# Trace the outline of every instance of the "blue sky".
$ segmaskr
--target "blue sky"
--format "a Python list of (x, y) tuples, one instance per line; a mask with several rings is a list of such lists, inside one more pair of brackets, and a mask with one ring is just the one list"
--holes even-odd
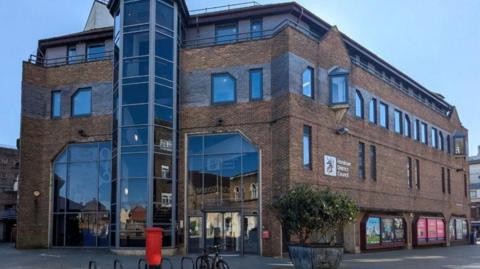
[[(340, 30), (402, 71), (429, 89), (439, 92), (446, 97), (447, 101), (456, 106), (465, 127), (469, 129), (470, 155), (476, 154), (477, 145), (480, 145), (480, 102), (477, 78), (480, 74), (480, 0), (392, 0), (388, 1), (382, 0), (299, 0), (298, 2), (329, 23), (338, 26)], [(14, 1), (0, 1), (0, 34), (2, 38), (0, 45), (2, 64), (0, 72), (0, 144), (13, 145), (19, 136), (20, 116), (20, 95), (22, 62), (35, 52), (38, 39), (81, 31), (88, 15), (92, 0), (18, 0)], [(187, 0), (188, 9), (194, 9), (243, 2), (232, 0), (227, 1), (211, 0)], [(279, 1), (267, 0), (259, 2), (263, 4)]]

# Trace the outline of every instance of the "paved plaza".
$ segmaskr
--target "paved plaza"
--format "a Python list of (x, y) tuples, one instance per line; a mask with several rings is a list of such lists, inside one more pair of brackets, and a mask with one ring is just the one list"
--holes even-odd
[[(443, 247), (409, 250), (387, 251), (363, 254), (351, 254), (345, 255), (341, 269), (441, 269), (449, 269), (453, 268), (468, 269), (480, 269), (480, 246), (458, 246), (447, 248)], [(99, 269), (112, 269), (115, 258), (121, 261), (124, 269), (137, 268), (138, 257), (132, 256), (118, 256), (107, 250), (69, 249), (54, 249), (18, 250), (9, 244), (0, 244), (0, 268), (13, 269), (87, 269), (89, 260), (96, 260)], [(294, 268), (288, 259), (270, 258), (254, 256), (244, 257), (225, 257), (233, 269), (247, 269)], [(174, 269), (180, 269), (180, 257), (172, 257)], [(184, 269), (191, 269), (191, 265), (186, 265)]]

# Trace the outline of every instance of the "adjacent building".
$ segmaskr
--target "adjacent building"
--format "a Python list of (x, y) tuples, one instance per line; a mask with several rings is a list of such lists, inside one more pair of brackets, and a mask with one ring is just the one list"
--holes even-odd
[(0, 146), (0, 242), (13, 242), (16, 237), (16, 222), (17, 198), (19, 166), (19, 158), (18, 150), (15, 148), (4, 146)]
[(462, 125), (455, 108), (440, 94), (427, 89), (297, 3), (220, 7), (199, 11), (189, 10), (183, 0), (112, 0), (107, 3), (96, 1), (91, 14), (106, 14), (107, 7), (113, 18), (113, 26), (106, 26), (103, 19), (92, 20), (82, 32), (38, 41), (38, 53), (23, 64), (20, 197), (18, 220), (18, 247), (108, 247), (119, 251), (145, 247), (144, 227), (163, 227), (165, 251), (195, 253), (205, 246), (222, 243), (225, 252), (274, 256), (281, 255), (289, 241), (269, 205), (292, 185), (304, 183), (348, 194), (359, 204), (361, 211), (353, 223), (340, 228), (342, 236), (338, 239), (350, 253), (387, 248), (409, 248), (427, 245), (448, 245), (467, 242), (470, 215), (467, 153), (468, 132)]
[(471, 224), (472, 228), (478, 232), (480, 232), (480, 147), (479, 145), (477, 155), (471, 156), (469, 158), (470, 187), (471, 209)]

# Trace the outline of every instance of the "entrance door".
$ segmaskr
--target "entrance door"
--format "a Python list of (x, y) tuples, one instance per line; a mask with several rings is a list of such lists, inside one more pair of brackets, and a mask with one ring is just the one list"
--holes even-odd
[(239, 212), (206, 212), (205, 233), (205, 243), (206, 247), (211, 247), (215, 245), (222, 245), (221, 251), (225, 252), (236, 253), (240, 253), (241, 247), (241, 220)]

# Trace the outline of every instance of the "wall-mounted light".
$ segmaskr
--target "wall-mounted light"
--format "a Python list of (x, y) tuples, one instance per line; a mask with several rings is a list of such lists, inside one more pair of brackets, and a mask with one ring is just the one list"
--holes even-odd
[(342, 135), (348, 134), (350, 132), (348, 128), (344, 127), (337, 129), (336, 132), (337, 134)]
[(37, 190), (33, 192), (33, 196), (36, 198), (38, 198), (40, 195), (41, 194), (40, 191)]
[(86, 137), (87, 136), (86, 132), (82, 129), (79, 129), (78, 132), (79, 135), (83, 137)]
[(216, 126), (222, 126), (224, 122), (223, 118), (217, 118), (216, 121)]

